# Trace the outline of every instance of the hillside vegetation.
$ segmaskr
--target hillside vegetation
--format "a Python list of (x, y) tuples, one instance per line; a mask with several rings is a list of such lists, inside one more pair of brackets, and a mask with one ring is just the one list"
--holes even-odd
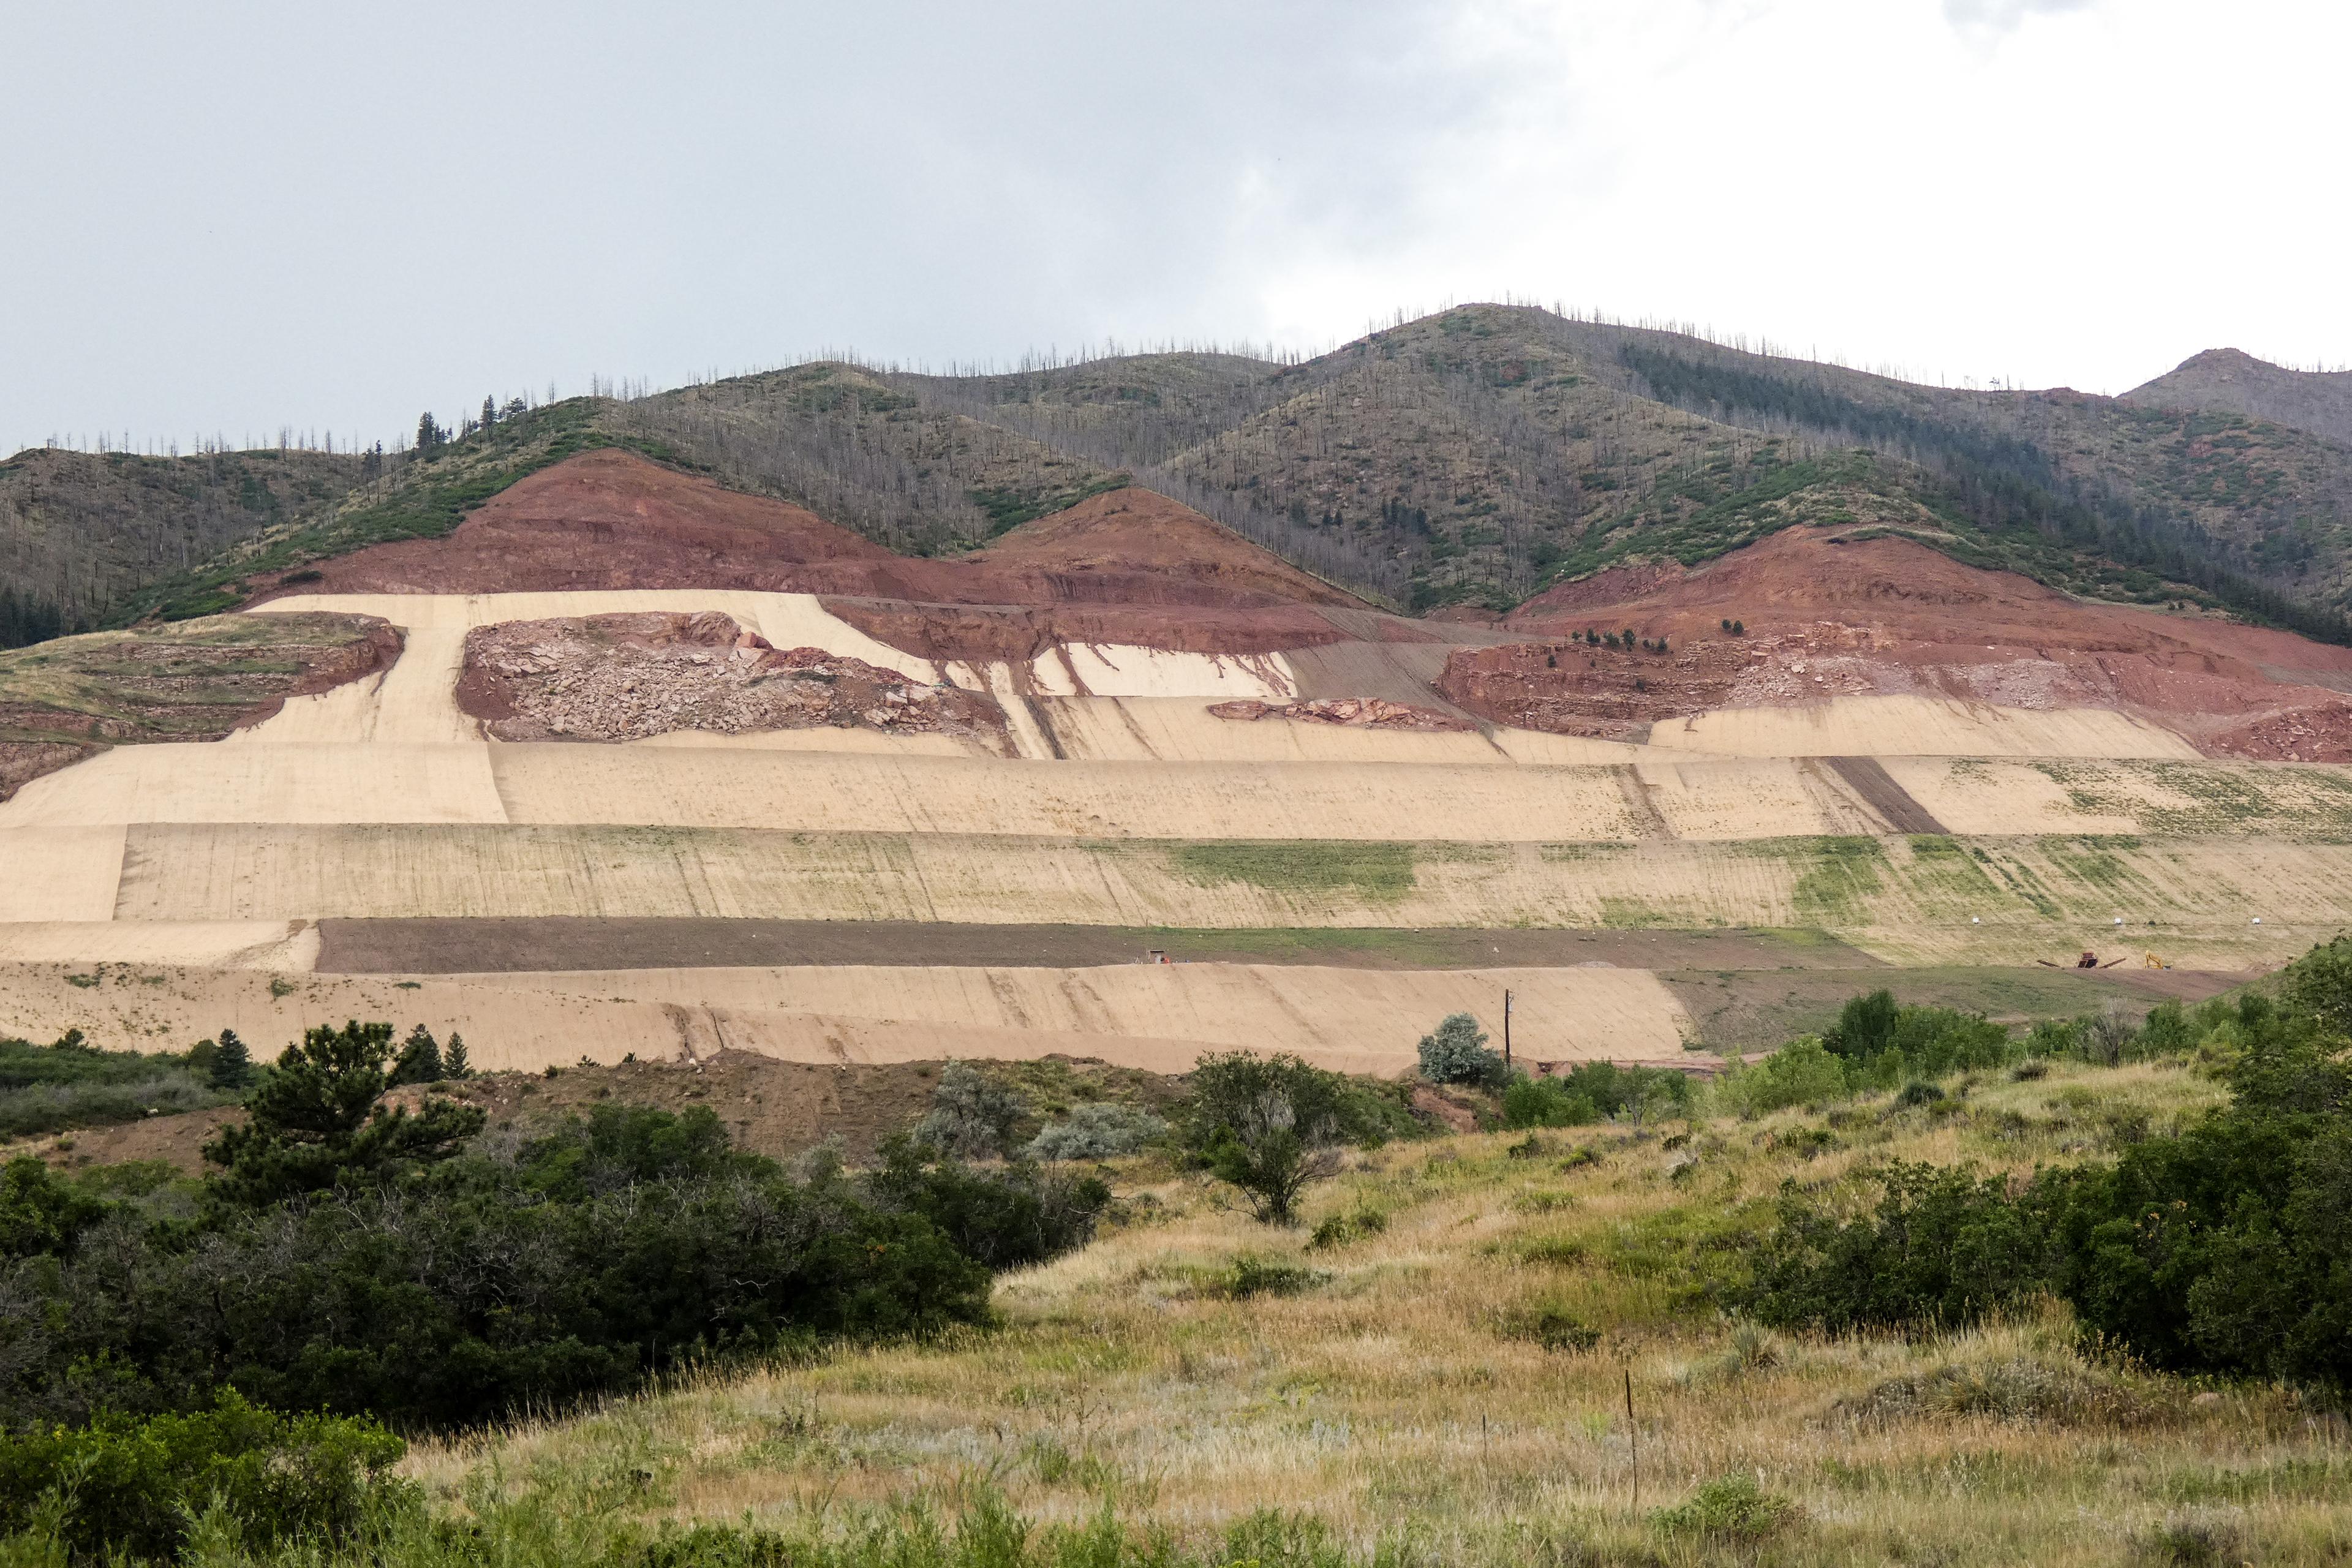
[[(2314, 1563), (2340, 1562), (2352, 1541), (2344, 1436), (2344, 1182), (2352, 1166), (2352, 942), (2337, 940), (2267, 985), (2195, 1008), (2044, 1019), (2021, 1035), (1973, 1015), (1857, 995), (1831, 1026), (1708, 1086), (1672, 1071), (1586, 1063), (1562, 1079), (1515, 1075), (1465, 1014), (1423, 1039), (1418, 1083), (1347, 1079), (1286, 1058), (1204, 1057), (1163, 1116), (1129, 1099), (1064, 1104), (1031, 1136), (1024, 1074), (945, 1066), (922, 1118), (857, 1173), (822, 1146), (789, 1169), (730, 1148), (718, 1119), (598, 1102), (585, 1120), (498, 1130), (422, 1030), (394, 1055), (388, 1025), (314, 1030), (276, 1064), (208, 1153), (225, 1168), (201, 1185), (127, 1166), (62, 1176), (26, 1159), (0, 1172), (0, 1282), (16, 1304), (0, 1465), (0, 1559), (286, 1563), (1026, 1568), (1482, 1563)], [(424, 1094), (386, 1111), (388, 1084)]]
[[(950, 554), (1131, 479), (1192, 505), (1328, 580), (1406, 609), (1466, 604), (1506, 610), (1558, 581), (1624, 561), (1705, 561), (1790, 522), (1896, 529), (1976, 564), (2009, 568), (2080, 594), (2142, 602), (2201, 601), (2341, 641), (2352, 596), (2352, 455), (2325, 418), (2275, 424), (2203, 392), (2144, 388), (2128, 398), (1938, 388), (1526, 308), (1475, 305), (1391, 327), (1317, 359), (1286, 364), (1210, 352), (1139, 354), (1003, 374), (938, 376), (822, 362), (622, 401), (586, 397), (468, 424), (448, 442), (384, 457), (363, 484), (351, 459), (287, 453), (301, 484), (271, 488), (269, 453), (221, 458), (203, 529), (173, 498), (197, 470), (149, 460), (28, 453), (8, 468), (106, 477), (47, 480), (39, 525), (18, 521), (14, 536), (108, 569), (48, 567), (24, 581), (78, 616), (184, 615), (218, 608), (307, 563), (375, 542), (446, 533), (470, 507), (547, 463), (594, 445), (623, 445), (746, 490), (779, 496), (909, 554)], [(2325, 405), (2328, 389), (2305, 389), (2258, 405)], [(243, 512), (218, 503), (233, 481)]]

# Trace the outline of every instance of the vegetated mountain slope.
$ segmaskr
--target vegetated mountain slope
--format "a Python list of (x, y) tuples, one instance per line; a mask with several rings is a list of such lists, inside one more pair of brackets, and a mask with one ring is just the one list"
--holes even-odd
[(36, 640), (105, 618), (118, 601), (162, 574), (183, 569), (304, 509), (341, 497), (361, 481), (360, 456), (268, 449), (176, 458), (32, 448), (0, 462), (0, 647)]
[(2341, 639), (2352, 566), (2352, 452), (2316, 435), (2247, 416), (2052, 393), (1982, 393), (1918, 386), (1831, 366), (1750, 354), (1676, 334), (1577, 321), (1530, 308), (1478, 305), (1396, 325), (1318, 359), (1286, 364), (1225, 353), (1153, 353), (987, 375), (926, 376), (826, 362), (631, 400), (580, 399), (533, 411), (433, 451), (401, 457), (373, 484), (287, 519), (130, 604), (181, 615), (217, 607), (310, 563), (377, 542), (447, 535), (467, 509), (551, 462), (596, 446), (629, 447), (737, 490), (786, 500), (906, 556), (955, 558), (1022, 524), (1131, 483), (1178, 500), (1324, 580), (1402, 610), (1472, 605), (1500, 613), (1558, 583), (1625, 562), (1707, 560), (1792, 523), (1895, 527), (1969, 563), (2015, 569), (2076, 594), (2147, 603), (2217, 605)]
[[(2238, 416), (2144, 406), (2067, 391), (1979, 392), (1922, 386), (1833, 366), (1746, 353), (1674, 334), (1568, 321), (1558, 331), (1583, 346), (1589, 362), (1626, 386), (1724, 420), (1784, 430), (1811, 441), (1857, 444), (1916, 463), (1935, 510), (1973, 525), (2004, 551), (2024, 547), (2015, 565), (2070, 587), (2154, 601), (2168, 596), (2150, 578), (2184, 579), (2235, 607), (2341, 640), (2352, 595), (2352, 451), (2304, 431)], [(2032, 555), (2054, 550), (2076, 556), (2074, 577)]]
[(1510, 616), (1508, 628), (1542, 640), (1455, 650), (1438, 683), (1450, 700), (1490, 720), (1549, 731), (1632, 738), (1636, 728), (1723, 708), (1776, 707), (1870, 695), (1921, 695), (2027, 710), (2092, 708), (2129, 712), (2182, 735), (2210, 754), (2314, 761), (2352, 762), (2352, 650), (2211, 616), (2084, 602), (2012, 574), (1979, 570), (1885, 530), (1793, 528), (1692, 570), (1673, 563), (1616, 569), (1549, 591)]
[(2197, 353), (2168, 373), (2123, 395), (2118, 401), (2140, 406), (2242, 415), (2304, 431), (2352, 447), (2352, 371), (2305, 372), (2273, 364), (2234, 349), (2218, 349)]

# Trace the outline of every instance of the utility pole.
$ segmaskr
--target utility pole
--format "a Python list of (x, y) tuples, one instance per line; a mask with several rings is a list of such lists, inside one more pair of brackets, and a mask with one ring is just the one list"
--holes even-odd
[(1503, 1058), (1507, 1071), (1512, 1063), (1511, 1020), (1513, 1007), (1513, 994), (1507, 987), (1505, 992), (1503, 1014)]

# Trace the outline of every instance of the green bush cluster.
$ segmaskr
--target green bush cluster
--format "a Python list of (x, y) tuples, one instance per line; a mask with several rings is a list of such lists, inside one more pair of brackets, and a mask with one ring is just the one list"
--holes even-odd
[(2289, 966), (2275, 1000), (2257, 991), (2198, 1011), (2207, 1041), (2222, 1041), (2229, 1105), (2170, 1135), (2137, 1137), (2114, 1161), (2044, 1171), (2019, 1187), (1965, 1171), (1900, 1165), (1880, 1173), (1881, 1199), (1874, 1212), (1845, 1220), (1792, 1190), (1783, 1197), (1780, 1224), (1759, 1247), (1751, 1307), (1768, 1322), (1839, 1329), (1872, 1324), (1964, 1323), (2031, 1292), (2047, 1290), (2069, 1301), (2084, 1331), (2161, 1370), (2271, 1377), (2326, 1389), (2339, 1396), (2352, 1390), (2352, 938), (2340, 937)]
[(37, 1046), (20, 1038), (0, 1039), (0, 1140), (10, 1140), (136, 1121), (147, 1116), (200, 1110), (232, 1100), (251, 1072), (247, 1064), (241, 1077), (232, 1066), (224, 1070), (219, 1047), (208, 1041), (184, 1054), (103, 1050), (89, 1045), (79, 1030), (70, 1030), (50, 1046)]
[(1234, 1052), (1202, 1056), (1191, 1075), (1187, 1098), (1177, 1110), (1176, 1136), (1187, 1158), (1240, 1191), (1262, 1223), (1293, 1224), (1298, 1197), (1309, 1184), (1337, 1173), (1340, 1145), (1375, 1143), (1418, 1130), (1395, 1085), (1376, 1086), (1313, 1067), (1296, 1056)]
[(862, 1178), (824, 1168), (796, 1177), (772, 1161), (734, 1150), (714, 1114), (599, 1105), (586, 1120), (525, 1144), (462, 1151), (481, 1113), (441, 1100), (409, 1113), (383, 1104), (392, 1050), (389, 1026), (357, 1024), (310, 1034), (254, 1093), (249, 1123), (223, 1134), (207, 1153), (223, 1165), (192, 1215), (95, 1190), (19, 1159), (0, 1181), (0, 1426), (205, 1408), (226, 1386), (276, 1408), (373, 1415), (402, 1426), (461, 1425), (632, 1385), (650, 1372), (813, 1336), (918, 1333), (986, 1320), (991, 1269), (1033, 1263), (1084, 1241), (1109, 1194), (1097, 1183), (1066, 1180), (1025, 1165), (984, 1174), (903, 1142)]
[(415, 1503), (415, 1489), (389, 1473), (405, 1445), (373, 1419), (317, 1415), (289, 1415), (257, 1407), (229, 1389), (209, 1409), (153, 1416), (104, 1415), (85, 1426), (37, 1428), (0, 1437), (0, 1534), (19, 1535), (48, 1523), (55, 1544), (79, 1557), (163, 1559), (175, 1555), (192, 1516), (225, 1514), (247, 1548), (266, 1550), (297, 1542), (332, 1545), (347, 1541), (363, 1523)]

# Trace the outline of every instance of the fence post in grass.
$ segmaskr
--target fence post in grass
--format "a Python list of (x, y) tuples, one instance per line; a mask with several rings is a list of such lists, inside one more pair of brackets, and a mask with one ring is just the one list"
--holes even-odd
[(1513, 1008), (1513, 994), (1507, 987), (1505, 992), (1503, 1012), (1503, 1059), (1507, 1072), (1512, 1063), (1511, 1022)]
[(1635, 1425), (1633, 1399), (1630, 1375), (1630, 1364), (1622, 1368), (1625, 1408), (1627, 1417), (1629, 1443), (1631, 1447), (1633, 1506), (1637, 1514), (1639, 1510), (1639, 1457), (1638, 1430)]

